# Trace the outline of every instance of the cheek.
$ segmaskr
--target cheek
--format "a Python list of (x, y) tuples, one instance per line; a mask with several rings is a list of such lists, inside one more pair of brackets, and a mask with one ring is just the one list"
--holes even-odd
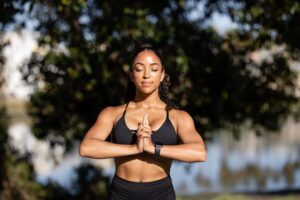
[(133, 80), (137, 79), (141, 76), (140, 73), (138, 73), (132, 72), (131, 75), (131, 79)]
[(143, 80), (143, 76), (142, 73), (132, 73), (131, 77), (131, 81), (136, 85)]
[(157, 78), (161, 78), (163, 76), (163, 72), (159, 71), (154, 72), (153, 70), (152, 74), (153, 72), (153, 77)]
[(152, 76), (154, 81), (160, 83), (161, 80), (163, 75), (161, 72), (156, 72), (155, 74), (154, 72)]

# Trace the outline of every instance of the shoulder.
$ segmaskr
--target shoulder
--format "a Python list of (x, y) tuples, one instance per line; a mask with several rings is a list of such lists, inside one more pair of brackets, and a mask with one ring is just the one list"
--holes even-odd
[(180, 127), (194, 127), (194, 121), (191, 115), (187, 112), (183, 110), (175, 109), (174, 108), (170, 110), (169, 113), (170, 118), (173, 123), (176, 124), (177, 128), (180, 129)]
[(108, 106), (101, 110), (100, 113), (108, 113), (106, 114), (110, 113), (113, 114), (117, 112), (123, 111), (123, 109), (125, 109), (126, 104), (122, 104), (124, 105), (114, 106)]
[(124, 111), (126, 104), (122, 104), (124, 105), (116, 106), (108, 106), (101, 110), (98, 115), (98, 119), (106, 118), (107, 119), (114, 119), (118, 116)]
[(174, 109), (174, 108), (169, 111), (171, 117), (175, 119), (176, 121), (180, 120), (178, 121), (187, 120), (192, 120), (192, 119), (191, 115), (187, 112), (183, 110), (178, 109)]

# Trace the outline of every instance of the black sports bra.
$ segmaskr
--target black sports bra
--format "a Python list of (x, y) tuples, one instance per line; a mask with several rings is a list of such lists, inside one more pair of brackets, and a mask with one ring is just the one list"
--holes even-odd
[[(136, 134), (135, 135), (136, 130), (130, 130), (126, 124), (125, 119), (126, 110), (128, 105), (128, 102), (127, 104), (121, 118), (116, 122), (112, 130), (111, 139), (113, 143), (122, 144), (135, 144), (137, 139)], [(152, 131), (154, 133), (151, 135), (152, 141), (155, 144), (173, 145), (177, 144), (178, 140), (176, 132), (174, 127), (172, 123), (169, 118), (169, 113), (167, 110), (167, 115), (165, 120), (158, 130)]]

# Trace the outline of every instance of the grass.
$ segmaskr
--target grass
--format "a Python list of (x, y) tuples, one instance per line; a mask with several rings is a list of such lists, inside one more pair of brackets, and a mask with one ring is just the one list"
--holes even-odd
[(206, 195), (192, 196), (180, 196), (175, 199), (178, 200), (299, 200), (300, 198), (300, 194), (296, 194), (280, 195), (275, 194), (270, 195), (248, 194), (214, 194), (208, 195), (204, 194)]

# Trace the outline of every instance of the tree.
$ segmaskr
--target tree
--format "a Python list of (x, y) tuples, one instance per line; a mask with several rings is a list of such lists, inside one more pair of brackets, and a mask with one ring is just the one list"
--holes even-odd
[[(296, 73), (291, 71), (289, 61), (296, 58), (299, 52), (299, 30), (297, 24), (299, 16), (299, 3), (290, 1), (279, 2), (271, 1), (244, 1), (236, 0), (228, 2), (213, 0), (203, 1), (165, 0), (152, 2), (148, 1), (88, 1), (80, 0), (46, 1), (38, 0), (36, 1), (20, 1), (27, 4), (29, 16), (39, 21), (36, 30), (40, 33), (39, 44), (40, 48), (23, 68), (25, 80), (36, 87), (36, 91), (31, 97), (30, 113), (33, 118), (35, 135), (40, 138), (50, 140), (52, 144), (65, 143), (70, 149), (74, 140), (81, 140), (84, 134), (94, 121), (100, 110), (108, 105), (116, 105), (124, 102), (124, 96), (131, 59), (130, 55), (137, 43), (150, 42), (159, 48), (162, 52), (166, 69), (171, 76), (172, 88), (170, 98), (183, 109), (192, 114), (201, 133), (205, 133), (209, 130), (225, 127), (234, 127), (250, 120), (253, 127), (258, 129), (262, 127), (275, 131), (299, 103), (299, 99), (294, 94), (296, 87)], [(213, 29), (204, 25), (214, 11), (229, 14), (234, 22), (238, 23), (238, 28), (224, 35), (220, 35)], [(205, 13), (195, 20), (191, 20), (188, 16), (193, 6), (200, 2), (205, 2)], [(263, 48), (270, 52), (275, 49), (268, 59), (257, 62), (252, 57), (253, 53)], [(263, 12), (262, 8), (270, 10), (273, 12)], [(294, 111), (299, 114), (299, 108)]]
[[(9, 122), (9, 118), (6, 111), (1, 102), (0, 109), (0, 169), (0, 199), (38, 199), (44, 195), (41, 194), (42, 190), (40, 185), (34, 181), (34, 177), (33, 166), (30, 164), (28, 164), (28, 156), (30, 155), (21, 156), (14, 151), (13, 147), (10, 146), (10, 139), (7, 131)], [(5, 1), (0, 4), (0, 30), (1, 28), (0, 37), (0, 92), (6, 78), (2, 74), (5, 61), (2, 51), (8, 43), (3, 41), (3, 37), (4, 31), (6, 26), (14, 22), (13, 18), (15, 14), (20, 13), (22, 9), (14, 7), (13, 2), (9, 1)], [(2, 96), (0, 101), (4, 101)]]
[[(163, 52), (165, 65), (172, 78), (173, 87), (171, 96), (175, 102), (192, 114), (198, 126), (201, 131), (239, 124), (251, 119), (253, 127), (263, 127), (274, 130), (278, 128), (287, 115), (291, 112), (292, 105), (298, 103), (298, 99), (294, 95), (296, 74), (289, 69), (288, 58), (283, 52), (274, 53), (272, 62), (264, 62), (258, 65), (248, 57), (254, 51), (266, 45), (276, 44), (270, 37), (266, 37), (260, 32), (257, 38), (252, 30), (238, 29), (224, 36), (218, 35), (215, 31), (200, 24), (210, 15), (213, 10), (224, 4), (219, 1), (208, 1), (207, 8), (207, 14), (202, 19), (192, 21), (187, 17), (190, 10), (186, 1), (162, 1), (154, 3), (125, 1), (116, 3), (107, 1), (79, 1), (59, 1), (48, 3), (41, 1), (35, 4), (37, 10), (35, 14), (40, 23), (37, 29), (41, 34), (39, 42), (41, 49), (47, 49), (47, 53), (43, 57), (38, 53), (33, 57), (26, 69), (25, 77), (34, 84), (41, 79), (45, 84), (44, 88), (40, 89), (31, 98), (32, 106), (31, 113), (35, 120), (35, 134), (42, 138), (54, 135), (57, 141), (65, 141), (69, 144), (75, 139), (81, 139), (88, 128), (94, 121), (100, 110), (107, 105), (117, 105), (124, 100), (122, 91), (126, 90), (127, 75), (130, 64), (130, 53), (138, 41), (146, 41), (160, 47)], [(250, 12), (245, 7), (232, 6), (241, 13)], [(218, 10), (230, 13), (232, 7), (227, 6), (228, 10)], [(259, 70), (259, 75), (255, 74), (254, 70)]]
[(253, 46), (260, 47), (264, 45), (269, 45), (273, 43), (278, 44), (283, 44), (287, 45), (286, 51), (292, 54), (293, 58), (299, 54), (300, 42), (298, 34), (300, 30), (298, 23), (300, 16), (300, 4), (296, 1), (275, 1), (269, 0), (261, 1), (239, 0), (234, 0), (229, 3), (225, 3), (217, 0), (209, 0), (207, 3), (206, 15), (211, 15), (216, 10), (222, 13), (229, 15), (233, 21), (238, 23), (240, 25), (240, 29), (244, 32), (251, 32), (257, 41)]
[[(108, 180), (106, 176), (103, 176), (102, 171), (91, 166), (83, 166), (78, 169), (78, 178), (74, 180), (72, 187), (76, 188), (78, 191), (72, 193), (54, 182), (49, 182), (45, 184), (42, 184), (36, 181), (36, 176), (32, 162), (31, 155), (27, 152), (22, 152), (22, 155), (10, 145), (10, 138), (7, 131), (10, 123), (10, 119), (5, 108), (5, 101), (3, 106), (3, 98), (1, 95), (0, 104), (0, 167), (0, 199), (6, 200), (25, 199), (23, 200), (45, 199), (85, 199), (98, 198), (105, 199), (107, 196), (107, 190), (99, 190), (95, 191), (96, 186), (101, 186), (100, 188), (108, 185)], [(0, 3), (0, 26), (1, 30), (0, 35), (0, 91), (1, 91), (5, 78), (2, 73), (5, 62), (3, 54), (2, 55), (3, 50), (8, 43), (3, 40), (3, 36), (9, 26), (14, 26), (15, 30), (25, 25), (22, 22), (16, 21), (15, 15), (26, 12), (26, 7), (34, 4), (29, 1), (23, 0), (25, 1), (5, 1)], [(85, 176), (87, 172), (90, 176)]]

